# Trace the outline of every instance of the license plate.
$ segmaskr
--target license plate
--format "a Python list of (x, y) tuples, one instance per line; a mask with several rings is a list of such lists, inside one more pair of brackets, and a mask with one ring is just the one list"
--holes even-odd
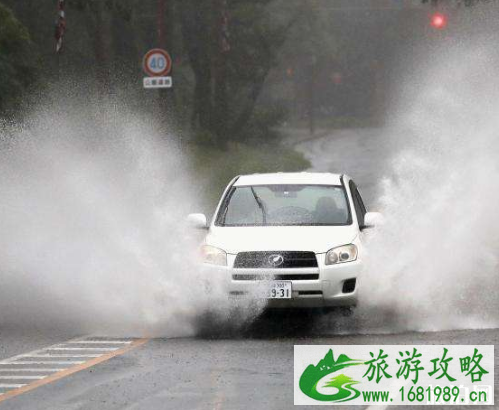
[(272, 299), (290, 299), (292, 296), (292, 281), (271, 281), (270, 284), (267, 298)]

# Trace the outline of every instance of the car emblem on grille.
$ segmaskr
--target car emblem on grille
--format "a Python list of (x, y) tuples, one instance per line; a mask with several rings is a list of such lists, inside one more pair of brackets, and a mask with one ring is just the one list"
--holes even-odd
[(282, 265), (284, 262), (284, 258), (282, 255), (278, 254), (273, 254), (268, 257), (268, 261), (270, 265), (274, 267), (278, 267)]

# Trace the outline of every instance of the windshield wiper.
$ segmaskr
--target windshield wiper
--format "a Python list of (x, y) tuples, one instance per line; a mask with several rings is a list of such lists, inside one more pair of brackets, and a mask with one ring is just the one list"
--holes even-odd
[(265, 207), (262, 201), (255, 191), (253, 187), (250, 188), (255, 200), (257, 203), (262, 212), (262, 224), (265, 225), (267, 220), (267, 216), (266, 214)]

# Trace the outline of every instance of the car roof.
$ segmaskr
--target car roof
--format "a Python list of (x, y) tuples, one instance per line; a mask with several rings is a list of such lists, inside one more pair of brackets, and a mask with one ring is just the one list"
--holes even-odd
[(259, 185), (276, 185), (280, 184), (293, 185), (300, 185), (304, 184), (317, 185), (341, 185), (341, 174), (304, 172), (296, 173), (286, 173), (269, 173), (263, 174), (241, 175), (234, 184), (234, 186)]

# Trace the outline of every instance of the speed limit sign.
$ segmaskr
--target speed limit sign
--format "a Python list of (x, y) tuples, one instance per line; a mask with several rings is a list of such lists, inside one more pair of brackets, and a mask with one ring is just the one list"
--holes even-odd
[(145, 54), (143, 61), (143, 69), (148, 75), (152, 77), (156, 77), (167, 76), (170, 72), (172, 68), (172, 60), (168, 52), (162, 49), (152, 49)]

